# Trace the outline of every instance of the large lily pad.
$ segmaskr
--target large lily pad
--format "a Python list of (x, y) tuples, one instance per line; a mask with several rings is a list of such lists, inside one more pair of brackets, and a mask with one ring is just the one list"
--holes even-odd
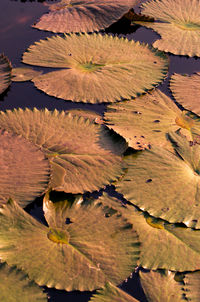
[(171, 79), (170, 84), (170, 88), (175, 98), (184, 108), (193, 112), (198, 115), (200, 115), (200, 73), (199, 73), (189, 76), (177, 74), (174, 74)]
[[(107, 217), (105, 214), (103, 203), (95, 205), (94, 203), (82, 202), (78, 199), (72, 204), (67, 201), (52, 203), (46, 195), (44, 202), (44, 211), (49, 227), (44, 226), (28, 214), (21, 208), (14, 201), (10, 200), (0, 208), (0, 257), (10, 265), (15, 265), (25, 271), (31, 279), (35, 280), (37, 284), (59, 289), (72, 290), (94, 290), (92, 289), (103, 287), (107, 281), (117, 284), (121, 283), (133, 270), (138, 260), (139, 250), (138, 237), (136, 233), (122, 216), (117, 214)], [(72, 223), (65, 223), (68, 219)]]
[(92, 296), (92, 298), (88, 301), (95, 302), (135, 302), (140, 302), (134, 298), (119, 288), (110, 283), (107, 283), (105, 287), (105, 288), (98, 290), (96, 294)]
[(184, 280), (185, 285), (184, 288), (184, 293), (188, 301), (197, 302), (199, 302), (200, 300), (200, 271), (196, 271), (196, 272), (186, 274)]
[(13, 301), (18, 302), (43, 302), (47, 301), (47, 297), (39, 287), (34, 282), (29, 280), (27, 276), (21, 271), (16, 269), (17, 268), (10, 267), (5, 263), (1, 263), (0, 266), (0, 280), (1, 278), (0, 287), (0, 301), (13, 302)]
[(51, 31), (54, 32), (89, 32), (98, 31), (107, 27), (122, 17), (127, 11), (140, 2), (137, 0), (83, 0), (79, 1), (75, 0), (61, 0), (61, 2), (53, 4), (48, 5), (50, 9), (50, 13), (43, 15), (39, 21), (39, 22), (32, 26), (38, 29)]
[(0, 127), (7, 130), (21, 135), (32, 142), (39, 147), (45, 154), (49, 158), (52, 170), (52, 174), (50, 186), (57, 190), (72, 193), (81, 193), (96, 190), (106, 185), (119, 178), (123, 172), (124, 165), (121, 158), (121, 154), (125, 151), (126, 145), (123, 139), (111, 134), (104, 126), (98, 125), (88, 119), (80, 116), (55, 110), (52, 112), (46, 109), (40, 111), (36, 109), (32, 110), (16, 109), (13, 111), (0, 112)]
[[(188, 271), (200, 269), (200, 245), (196, 243), (200, 241), (200, 230), (194, 230), (186, 227), (182, 227), (171, 224), (161, 219), (157, 219), (137, 209), (132, 205), (123, 205), (118, 199), (109, 197), (105, 194), (103, 197), (104, 204), (106, 202), (113, 211), (107, 210), (106, 215), (111, 215), (117, 211), (122, 214), (122, 216), (126, 218), (128, 222), (132, 224), (138, 235), (141, 243), (140, 248), (140, 258), (137, 264), (147, 269), (169, 269), (175, 271)], [(102, 201), (100, 198), (98, 202)]]
[(150, 22), (134, 21), (134, 23), (140, 24), (152, 29), (158, 33), (161, 37), (161, 39), (155, 41), (153, 44), (154, 47), (166, 52), (170, 52), (177, 55), (200, 56), (200, 5), (199, 0), (175, 0), (154, 0), (142, 4), (142, 14), (144, 14), (154, 18), (155, 22)]
[(178, 155), (159, 147), (155, 147), (150, 150), (146, 150), (139, 154), (127, 156), (125, 160), (128, 165), (128, 171), (122, 180), (116, 184), (117, 190), (128, 200), (153, 216), (162, 218), (172, 223), (178, 222), (182, 222), (189, 226), (193, 226), (194, 222), (196, 223), (195, 227), (200, 228), (200, 194), (200, 178), (199, 173), (200, 169), (199, 165), (200, 161), (200, 145), (196, 144), (192, 145), (186, 138), (174, 133), (170, 135), (171, 139), (175, 146), (174, 148)]
[(7, 57), (2, 54), (0, 54), (0, 94), (4, 92), (9, 86), (11, 83), (11, 68), (12, 70), (11, 64)]
[(159, 90), (158, 89), (137, 98), (133, 101), (127, 101), (109, 105), (107, 111), (104, 116), (107, 126), (115, 131), (125, 138), (131, 148), (139, 150), (150, 148), (154, 145), (165, 147), (168, 143), (166, 137), (170, 131), (175, 131), (181, 128), (186, 132), (191, 139), (200, 134), (200, 126), (198, 120), (194, 120), (189, 116), (187, 112), (183, 112), (175, 105), (173, 101)]
[(72, 34), (64, 37), (56, 36), (49, 38), (46, 40), (41, 40), (34, 45), (30, 46), (23, 56), (23, 62), (28, 64), (48, 67), (63, 68), (59, 70), (47, 73), (33, 79), (35, 86), (50, 95), (67, 100), (71, 100), (75, 102), (86, 102), (93, 103), (112, 102), (126, 98), (131, 98), (143, 93), (147, 90), (152, 88), (163, 80), (167, 72), (168, 62), (167, 58), (161, 52), (151, 49), (146, 45), (123, 38), (114, 37), (107, 35), (102, 36), (101, 34), (81, 35)]
[(183, 298), (182, 289), (182, 284), (179, 282), (175, 281), (174, 276), (176, 275), (172, 272), (168, 271), (155, 272), (151, 271), (147, 273), (143, 272), (140, 271), (140, 278), (143, 289), (148, 300), (148, 302), (182, 302), (186, 300)]
[(44, 193), (47, 188), (50, 177), (50, 166), (48, 162), (43, 153), (38, 148), (28, 141), (21, 137), (2, 131), (0, 131), (0, 201), (5, 200), (11, 197), (16, 199), (19, 204), (24, 207), (28, 204), (32, 202), (36, 197)]

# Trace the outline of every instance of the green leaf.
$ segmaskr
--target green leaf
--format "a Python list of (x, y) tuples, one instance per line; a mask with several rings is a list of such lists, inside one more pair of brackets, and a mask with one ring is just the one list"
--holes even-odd
[(155, 41), (153, 44), (154, 47), (166, 52), (170, 52), (177, 55), (200, 56), (200, 34), (200, 5), (199, 0), (157, 0), (153, 0), (142, 4), (142, 14), (155, 18), (155, 23), (149, 22), (133, 22), (151, 28), (158, 33), (161, 37), (161, 39)]
[(138, 300), (137, 300), (119, 288), (115, 287), (113, 284), (109, 283), (107, 283), (105, 287), (102, 289), (98, 290), (96, 294), (92, 296), (92, 298), (88, 301), (95, 302), (134, 302), (138, 302)]
[(14, 133), (21, 135), (32, 142), (40, 148), (49, 159), (52, 171), (51, 182), (48, 186), (60, 191), (64, 191), (70, 193), (83, 193), (87, 191), (94, 191), (118, 179), (123, 174), (124, 164), (121, 158), (121, 154), (125, 151), (127, 146), (122, 138), (117, 137), (108, 130), (105, 126), (94, 124), (94, 122), (77, 115), (70, 114), (63, 111), (59, 112), (55, 109), (53, 112), (46, 110), (29, 110), (15, 109), (12, 111), (0, 112), (0, 127)]
[(7, 57), (2, 54), (0, 54), (0, 94), (4, 92), (9, 86), (11, 83), (11, 71), (12, 69), (11, 64)]
[[(11, 200), (0, 208), (0, 257), (10, 265), (15, 265), (23, 270), (38, 284), (59, 289), (72, 290), (92, 290), (98, 288), (103, 287), (107, 281), (117, 284), (121, 283), (134, 269), (138, 260), (139, 250), (138, 237), (136, 233), (122, 216), (115, 214), (110, 217), (105, 217), (103, 199), (101, 204), (89, 203), (81, 203), (80, 200), (69, 205), (68, 201), (52, 203), (46, 195), (44, 202), (44, 211), (50, 227), (44, 226), (28, 214), (13, 201)], [(72, 223), (66, 224), (67, 217)]]
[(171, 79), (170, 82), (170, 88), (173, 94), (173, 95), (177, 101), (179, 103), (186, 109), (191, 111), (198, 115), (200, 115), (200, 73), (197, 73), (190, 76), (186, 75), (174, 74)]
[(179, 155), (173, 153), (162, 148), (154, 146), (151, 150), (145, 150), (144, 152), (131, 155), (124, 158), (128, 166), (128, 171), (121, 181), (116, 184), (118, 192), (122, 193), (126, 199), (143, 210), (148, 212), (150, 215), (164, 219), (172, 223), (178, 222), (182, 222), (189, 226), (193, 226), (195, 221), (195, 229), (200, 227), (200, 177), (200, 160), (200, 145), (197, 144), (193, 145), (183, 136), (171, 132), (170, 137), (175, 146), (175, 150)]
[(50, 178), (50, 166), (42, 151), (41, 150), (28, 141), (23, 138), (7, 132), (0, 130), (0, 201), (4, 200), (4, 201), (11, 197), (15, 199), (20, 205), (20, 206), (24, 207), (33, 201), (37, 197), (43, 194), (47, 189)]
[(115, 22), (123, 16), (128, 10), (132, 8), (140, 2), (137, 0), (97, 0), (93, 1), (89, 0), (83, 0), (79, 1), (75, 0), (61, 0), (61, 2), (48, 5), (50, 9), (49, 13), (42, 16), (40, 20), (32, 27), (42, 30), (46, 30), (54, 32), (92, 32), (101, 30), (109, 26)]
[(50, 95), (67, 100), (71, 100), (75, 102), (99, 103), (106, 102), (113, 102), (127, 98), (132, 98), (147, 91), (160, 83), (166, 75), (168, 66), (168, 62), (167, 57), (160, 52), (150, 48), (146, 45), (123, 38), (114, 37), (109, 35), (94, 34), (90, 35), (86, 34), (71, 34), (64, 37), (56, 36), (42, 40), (31, 46), (28, 49), (23, 55), (23, 63), (48, 67), (62, 68), (60, 70), (49, 72), (33, 79), (35, 86)]
[(166, 138), (168, 133), (171, 131), (176, 131), (180, 128), (186, 132), (188, 136), (191, 136), (191, 140), (198, 135), (200, 135), (200, 125), (199, 123), (200, 119), (195, 120), (190, 117), (187, 112), (183, 112), (175, 105), (173, 101), (159, 90), (157, 89), (141, 97), (139, 97), (134, 100), (108, 105), (108, 110), (105, 114), (104, 118), (107, 126), (115, 131), (125, 138), (129, 145), (131, 147), (138, 150), (147, 149), (154, 145), (165, 147), (168, 147), (169, 144)]
[(13, 302), (43, 302), (47, 301), (47, 297), (46, 296), (43, 292), (34, 282), (29, 280), (27, 276), (21, 271), (16, 269), (17, 268), (10, 267), (5, 263), (1, 263), (0, 266), (0, 276), (1, 280), (0, 285), (0, 301)]
[(186, 300), (182, 297), (182, 284), (174, 280), (175, 273), (168, 271), (162, 272), (152, 272), (154, 271), (147, 272), (143, 272), (139, 271), (142, 286), (146, 296), (148, 300), (148, 302), (182, 302)]
[(200, 247), (198, 243), (200, 240), (200, 230), (195, 230), (185, 227), (179, 227), (173, 224), (170, 224), (163, 220), (151, 216), (137, 209), (131, 205), (122, 205), (118, 199), (109, 197), (104, 194), (103, 199), (109, 206), (112, 210), (107, 209), (106, 215), (118, 212), (122, 214), (122, 216), (126, 218), (128, 222), (132, 224), (138, 235), (141, 243), (140, 248), (140, 258), (137, 264), (147, 269), (169, 269), (175, 271), (182, 271), (196, 270), (200, 268)]
[(19, 67), (17, 68), (13, 68), (12, 71), (12, 81), (17, 82), (23, 81), (27, 81), (31, 80), (35, 77), (41, 75), (42, 73), (41, 71), (37, 71), (31, 68), (23, 67)]

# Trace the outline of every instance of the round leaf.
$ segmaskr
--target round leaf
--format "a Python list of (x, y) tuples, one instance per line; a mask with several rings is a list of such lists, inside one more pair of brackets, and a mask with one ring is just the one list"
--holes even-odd
[(146, 273), (140, 271), (140, 278), (143, 289), (148, 300), (148, 302), (182, 302), (186, 300), (182, 297), (182, 284), (174, 280), (174, 273), (169, 271), (163, 272), (153, 272), (153, 271)]
[(125, 292), (120, 289), (121, 288), (116, 287), (112, 284), (111, 283), (107, 283), (105, 287), (106, 288), (101, 289), (97, 291), (97, 294), (93, 295), (89, 302), (114, 302), (138, 302), (138, 300), (137, 300)]
[(172, 100), (160, 91), (156, 89), (152, 92), (146, 94), (137, 98), (133, 101), (128, 101), (109, 105), (104, 117), (107, 126), (115, 131), (125, 138), (131, 148), (139, 150), (151, 148), (152, 145), (162, 146), (163, 147), (168, 144), (166, 137), (170, 131), (175, 131), (181, 128), (184, 129), (188, 136), (195, 136), (200, 134), (200, 128), (198, 120), (195, 122), (188, 114), (184, 113), (176, 106)]
[(4, 92), (9, 86), (11, 83), (11, 68), (12, 70), (11, 64), (7, 57), (2, 54), (0, 54), (0, 94)]
[(128, 200), (153, 216), (162, 218), (172, 223), (177, 222), (182, 222), (189, 226), (193, 226), (194, 222), (196, 228), (200, 228), (200, 194), (200, 178), (199, 173), (200, 169), (199, 165), (200, 161), (200, 145), (196, 144), (192, 145), (183, 137), (177, 134), (169, 134), (175, 146), (175, 150), (178, 155), (159, 147), (155, 147), (150, 150), (146, 150), (139, 154), (127, 156), (125, 160), (128, 165), (128, 171), (122, 180), (116, 184), (117, 190)]
[(11, 197), (16, 199), (17, 202), (23, 207), (24, 207), (30, 203), (38, 196), (44, 193), (47, 188), (50, 177), (50, 167), (48, 161), (45, 157), (43, 153), (38, 148), (28, 141), (21, 137), (5, 132), (1, 130), (0, 133), (0, 200), (6, 200)]
[(16, 268), (12, 268), (7, 265), (8, 264), (2, 263), (4, 264), (0, 264), (0, 276), (1, 280), (0, 285), (0, 300), (2, 301), (11, 302), (15, 301), (16, 302), (43, 302), (47, 301), (47, 297), (46, 296), (42, 291), (34, 282), (29, 280), (27, 276), (21, 271), (17, 270)]
[(154, 47), (166, 52), (170, 52), (177, 55), (200, 56), (200, 4), (199, 0), (154, 0), (142, 4), (142, 14), (147, 15), (155, 19), (155, 23), (149, 22), (134, 22), (145, 26), (151, 28), (158, 33), (161, 37), (161, 39), (155, 41), (153, 44)]
[[(74, 202), (70, 207), (68, 201), (53, 203), (46, 196), (44, 203), (44, 211), (50, 227), (44, 226), (28, 214), (13, 201), (11, 200), (0, 208), (0, 257), (10, 265), (15, 265), (25, 271), (31, 279), (35, 280), (37, 284), (59, 289), (72, 290), (94, 290), (92, 289), (103, 287), (107, 281), (117, 284), (121, 283), (133, 270), (138, 260), (139, 249), (138, 238), (135, 232), (122, 216), (116, 214), (109, 217), (105, 217), (104, 207), (103, 203), (99, 204)], [(67, 217), (72, 223), (66, 224)]]
[(98, 31), (107, 27), (122, 17), (127, 11), (135, 6), (140, 1), (136, 0), (83, 0), (79, 1), (75, 0), (61, 0), (61, 2), (48, 5), (50, 9), (49, 13), (42, 16), (38, 23), (32, 26), (38, 29), (51, 31), (54, 32), (89, 32)]
[[(146, 213), (140, 211), (131, 205), (122, 205), (118, 199), (109, 197), (104, 194), (103, 199), (113, 210), (114, 212), (117, 211), (123, 215), (122, 216), (126, 218), (128, 222), (132, 224), (138, 235), (141, 243), (140, 248), (140, 258), (137, 264), (147, 269), (167, 269), (184, 272), (182, 271), (196, 270), (200, 268), (200, 245), (197, 243), (200, 242), (200, 230), (195, 230), (185, 227), (179, 227), (173, 224), (170, 224), (163, 220), (150, 216)], [(107, 215), (111, 214), (107, 211)]]
[(63, 68), (59, 70), (47, 73), (33, 79), (35, 86), (50, 95), (67, 100), (71, 100), (75, 102), (84, 102), (93, 103), (112, 102), (126, 98), (131, 98), (143, 93), (147, 90), (152, 88), (163, 80), (167, 72), (168, 62), (167, 58), (161, 52), (151, 49), (146, 45), (123, 38), (114, 37), (107, 35), (102, 36), (101, 34), (81, 35), (71, 34), (64, 37), (56, 36), (49, 38), (46, 40), (41, 40), (34, 45), (30, 46), (23, 56), (23, 62), (28, 64), (49, 67)]
[(82, 193), (88, 191), (94, 191), (118, 179), (123, 172), (124, 165), (120, 155), (125, 151), (126, 147), (124, 140), (112, 134), (103, 126), (95, 124), (91, 121), (80, 116), (68, 113), (55, 111), (51, 112), (46, 109), (40, 111), (36, 109), (32, 110), (16, 109), (13, 111), (0, 112), (0, 128), (19, 134), (31, 141), (40, 148), (45, 154), (49, 158), (52, 170), (51, 182), (49, 186), (57, 190), (72, 193)]
[(12, 81), (18, 82), (23, 81), (27, 81), (31, 80), (35, 77), (40, 75), (42, 73), (41, 71), (37, 71), (31, 68), (23, 67), (25, 68), (13, 68), (12, 71)]
[(170, 88), (173, 94), (173, 95), (177, 101), (179, 103), (186, 109), (191, 111), (198, 115), (200, 115), (200, 73), (196, 73), (198, 74), (194, 74), (191, 76), (182, 75), (178, 74), (174, 74), (171, 79), (170, 84)]

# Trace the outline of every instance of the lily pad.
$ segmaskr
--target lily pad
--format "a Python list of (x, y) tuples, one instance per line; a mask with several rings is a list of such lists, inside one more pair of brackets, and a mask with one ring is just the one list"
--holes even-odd
[[(105, 216), (103, 203), (96, 205), (94, 203), (80, 202), (80, 198), (72, 204), (67, 201), (58, 202), (54, 203), (50, 201), (47, 194), (44, 200), (44, 211), (49, 227), (46, 227), (24, 211), (16, 202), (10, 200), (0, 208), (0, 257), (10, 265), (15, 265), (19, 268), (23, 269), (37, 284), (59, 289), (72, 290), (91, 290), (102, 287), (109, 281), (115, 284), (121, 283), (133, 270), (138, 260), (139, 252), (139, 248), (138, 237), (136, 233), (122, 216), (117, 214), (110, 217)], [(66, 223), (67, 219), (72, 223)]]
[(1, 280), (0, 285), (0, 300), (2, 301), (11, 302), (15, 301), (16, 302), (43, 302), (47, 301), (47, 297), (39, 287), (33, 281), (29, 280), (27, 276), (21, 271), (16, 269), (17, 268), (10, 267), (5, 263), (1, 263), (0, 266), (0, 276)]
[(157, 89), (151, 92), (150, 92), (143, 96), (141, 96), (132, 101), (127, 101), (109, 105), (107, 111), (104, 116), (105, 121), (107, 126), (112, 129), (125, 138), (130, 147), (139, 150), (151, 148), (152, 145), (166, 147), (168, 144), (166, 137), (170, 131), (176, 131), (181, 128), (191, 137), (191, 140), (200, 134), (200, 124), (189, 116), (187, 112), (183, 112), (176, 106), (172, 100), (159, 90)]
[(47, 188), (50, 177), (50, 167), (48, 161), (45, 157), (43, 153), (38, 148), (28, 141), (21, 137), (5, 132), (1, 130), (0, 133), (0, 201), (5, 200), (11, 197), (16, 199), (17, 202), (23, 207), (24, 207), (33, 201), (35, 198), (44, 193)]
[(24, 67), (20, 67), (18, 68), (13, 68), (12, 71), (12, 81), (17, 82), (24, 81), (28, 81), (33, 79), (33, 78), (42, 74), (42, 72), (40, 71), (35, 70), (31, 68)]
[(96, 294), (92, 296), (92, 298), (88, 301), (95, 302), (135, 302), (140, 302), (134, 298), (119, 288), (110, 283), (107, 283), (105, 287), (102, 289), (98, 290)]
[(77, 115), (55, 110), (53, 112), (46, 110), (28, 110), (16, 109), (12, 111), (0, 112), (0, 127), (14, 133), (21, 135), (32, 142), (42, 150), (49, 159), (52, 170), (52, 174), (50, 186), (59, 191), (63, 191), (74, 194), (97, 190), (110, 183), (118, 179), (123, 174), (124, 163), (122, 162), (121, 155), (126, 149), (126, 144), (124, 140), (111, 133), (105, 126), (94, 124), (94, 122)]
[(9, 86), (11, 83), (11, 71), (12, 69), (11, 64), (7, 57), (2, 54), (0, 54), (0, 94), (4, 92)]
[(200, 271), (196, 271), (196, 272), (189, 273), (185, 275), (184, 282), (185, 286), (184, 287), (184, 293), (186, 297), (187, 300), (190, 301), (195, 302), (199, 302), (200, 300)]
[[(136, 230), (141, 242), (140, 249), (140, 258), (137, 264), (147, 269), (170, 269), (170, 270), (183, 272), (196, 270), (200, 268), (200, 246), (196, 243), (200, 241), (200, 230), (196, 230), (185, 227), (181, 227), (173, 224), (170, 224), (166, 221), (153, 217), (131, 205), (124, 205), (117, 199), (103, 194), (103, 200), (112, 210), (108, 208), (106, 214), (108, 216), (118, 212), (127, 219), (127, 221), (133, 225), (133, 229)], [(101, 198), (97, 201), (100, 202)]]
[(168, 63), (167, 57), (162, 53), (156, 50), (151, 49), (146, 45), (123, 38), (114, 37), (107, 35), (96, 34), (88, 35), (89, 34), (82, 35), (71, 34), (64, 37), (56, 36), (42, 40), (29, 47), (27, 52), (23, 53), (23, 62), (27, 64), (42, 66), (47, 67), (61, 68), (60, 70), (47, 73), (35, 78), (32, 80), (37, 88), (52, 96), (76, 102), (85, 102), (92, 103), (113, 102), (127, 98), (129, 99), (143, 93), (157, 85), (163, 80), (167, 73)]
[(199, 173), (200, 169), (199, 165), (200, 161), (200, 144), (191, 145), (184, 136), (180, 136), (179, 134), (171, 133), (170, 138), (173, 142), (177, 155), (162, 148), (154, 146), (151, 150), (146, 150), (141, 153), (131, 155), (126, 157), (125, 160), (128, 165), (128, 171), (121, 181), (116, 184), (118, 192), (122, 193), (126, 199), (143, 210), (148, 212), (150, 215), (164, 219), (171, 223), (182, 222), (189, 226), (193, 226), (195, 221), (195, 228), (200, 228), (200, 194), (200, 178)]
[(174, 74), (171, 79), (170, 84), (170, 88), (174, 96), (178, 103), (180, 103), (185, 109), (189, 110), (198, 115), (200, 115), (200, 73), (197, 73), (190, 76), (177, 74)]
[(182, 289), (182, 284), (174, 279), (175, 275), (173, 272), (167, 271), (153, 272), (155, 271), (145, 272), (141, 272), (140, 270), (139, 275), (140, 273), (140, 278), (143, 289), (148, 300), (148, 302), (182, 302), (186, 300), (183, 298)]
[(92, 0), (83, 0), (79, 1), (75, 0), (61, 0), (61, 2), (48, 5), (50, 9), (49, 13), (42, 16), (40, 20), (33, 27), (41, 30), (45, 30), (55, 32), (92, 32), (101, 30), (109, 26), (115, 22), (123, 16), (128, 10), (132, 8), (140, 2), (137, 0)]
[(199, 0), (175, 0), (154, 0), (142, 4), (142, 14), (149, 16), (155, 19), (155, 23), (149, 22), (134, 21), (134, 23), (140, 24), (146, 27), (151, 28), (158, 33), (161, 37), (161, 39), (155, 41), (153, 44), (154, 47), (166, 52), (170, 52), (177, 55), (200, 56), (200, 5)]

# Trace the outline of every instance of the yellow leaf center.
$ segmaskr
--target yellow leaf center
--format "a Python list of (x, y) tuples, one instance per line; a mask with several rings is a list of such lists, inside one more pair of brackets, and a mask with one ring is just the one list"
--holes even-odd
[(191, 129), (194, 125), (195, 124), (193, 119), (192, 119), (183, 112), (182, 114), (175, 119), (176, 124), (182, 128), (184, 128), (188, 130), (192, 130)]
[(69, 242), (69, 234), (65, 231), (61, 229), (55, 228), (51, 228), (47, 234), (48, 239), (56, 243), (68, 244)]

